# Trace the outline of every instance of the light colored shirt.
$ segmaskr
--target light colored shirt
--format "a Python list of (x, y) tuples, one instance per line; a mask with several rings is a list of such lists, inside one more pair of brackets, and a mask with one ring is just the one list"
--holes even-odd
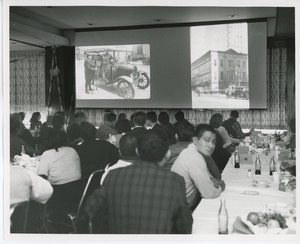
[(125, 161), (121, 159), (119, 159), (118, 162), (110, 167), (107, 168), (102, 176), (100, 183), (100, 185), (102, 185), (104, 181), (105, 178), (110, 171), (118, 168), (126, 167), (132, 165), (132, 163), (130, 162)]
[(240, 139), (238, 139), (230, 137), (226, 129), (222, 126), (221, 125), (218, 129), (219, 134), (220, 134), (223, 139), (224, 144), (223, 142), (223, 144), (228, 146), (228, 145), (232, 144), (236, 144), (240, 143)]
[(26, 201), (33, 200), (38, 202), (45, 204), (52, 195), (53, 189), (49, 182), (41, 177), (27, 170), (20, 166), (10, 166), (10, 205), (12, 205)]
[(204, 158), (197, 150), (196, 146), (192, 143), (185, 149), (181, 152), (172, 166), (171, 171), (175, 172), (183, 177), (185, 181), (187, 202), (188, 202), (189, 206), (193, 206), (196, 200), (197, 192), (198, 190), (203, 198), (212, 199), (218, 197), (222, 191), (222, 187), (216, 187), (212, 179), (213, 178), (208, 169), (206, 162)]
[(57, 152), (55, 149), (48, 150), (43, 153), (40, 158), (39, 166), (37, 172), (40, 175), (45, 175), (48, 177), (48, 181), (53, 185), (58, 185), (67, 183), (81, 179), (81, 170), (80, 161), (79, 157), (77, 153), (73, 148), (69, 147), (60, 147)]

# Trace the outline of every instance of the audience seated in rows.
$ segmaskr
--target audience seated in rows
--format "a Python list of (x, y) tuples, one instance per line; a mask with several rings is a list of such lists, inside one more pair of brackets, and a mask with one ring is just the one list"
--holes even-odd
[(97, 130), (94, 125), (93, 125), (88, 122), (82, 122), (81, 124), (83, 141), (81, 144), (74, 146), (74, 147), (78, 154), (80, 159), (81, 171), (82, 178), (84, 179), (88, 178), (91, 173), (96, 170), (100, 169), (104, 169), (108, 164), (113, 165), (118, 161), (119, 157), (119, 152), (117, 147), (106, 141), (96, 140), (96, 134)]
[(139, 158), (136, 151), (138, 144), (138, 138), (137, 134), (132, 132), (128, 132), (120, 138), (119, 146), (120, 158), (117, 163), (107, 168), (101, 179), (101, 185), (102, 185), (105, 178), (108, 173), (112, 170), (119, 168), (128, 166), (133, 164), (139, 162)]
[(98, 220), (99, 233), (122, 234), (167, 234), (176, 233), (180, 234), (191, 233), (193, 220), (186, 201), (184, 181), (180, 176), (162, 168), (162, 167), (169, 155), (167, 136), (157, 130), (151, 130), (146, 132), (141, 136), (137, 151), (142, 162), (133, 164), (127, 167), (112, 170), (106, 177), (102, 186), (93, 193), (89, 198), (86, 205), (85, 210), (90, 219), (97, 218)]
[(202, 197), (209, 199), (218, 197), (225, 188), (225, 184), (223, 180), (221, 180), (221, 175), (211, 156), (214, 150), (216, 142), (216, 133), (213, 127), (206, 124), (201, 124), (196, 127), (192, 143), (185, 149), (181, 152), (171, 168), (172, 171), (182, 176), (185, 181), (187, 201), (191, 210), (194, 210), (199, 203)]
[(119, 133), (114, 129), (114, 126), (116, 121), (116, 117), (117, 117), (115, 113), (111, 112), (105, 114), (104, 118), (104, 122), (100, 125), (95, 136), (101, 140), (107, 140), (109, 137), (109, 135), (115, 135)]

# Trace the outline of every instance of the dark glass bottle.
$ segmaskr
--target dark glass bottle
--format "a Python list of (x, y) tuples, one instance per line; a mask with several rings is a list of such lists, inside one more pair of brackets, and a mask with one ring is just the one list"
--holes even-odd
[(255, 173), (256, 175), (260, 175), (261, 173), (261, 161), (259, 155), (257, 155), (255, 163)]
[(238, 153), (239, 152), (235, 152), (234, 155), (234, 167), (236, 168), (240, 168), (240, 157)]
[(272, 175), (275, 170), (275, 163), (274, 156), (273, 156), (270, 161), (269, 167), (270, 171), (270, 175)]
[(221, 234), (228, 234), (228, 213), (226, 207), (225, 201), (224, 199), (222, 203), (222, 198), (220, 201), (220, 207), (218, 215), (218, 220), (219, 228), (218, 233)]

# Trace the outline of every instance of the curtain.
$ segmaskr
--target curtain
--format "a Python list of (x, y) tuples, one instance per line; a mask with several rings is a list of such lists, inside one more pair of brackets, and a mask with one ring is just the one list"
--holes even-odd
[(45, 55), (44, 51), (15, 51), (10, 53), (10, 113), (21, 112), (25, 112), (26, 116), (24, 122), (27, 127), (29, 125), (29, 121), (33, 112), (40, 112), (42, 117), (42, 121), (46, 120), (45, 91)]

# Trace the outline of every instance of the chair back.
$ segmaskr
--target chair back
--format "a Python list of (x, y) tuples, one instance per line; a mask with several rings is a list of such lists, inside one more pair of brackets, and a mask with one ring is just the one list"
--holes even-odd
[(29, 201), (26, 201), (18, 203), (11, 207), (12, 214), (11, 215), (11, 225), (10, 229), (11, 233), (26, 233), (27, 231), (28, 214), (29, 210)]
[(100, 187), (100, 183), (102, 176), (105, 171), (102, 169), (101, 169), (93, 172), (89, 177), (85, 187), (80, 201), (78, 207), (76, 216), (79, 216), (86, 201), (88, 197), (89, 196), (98, 188)]

